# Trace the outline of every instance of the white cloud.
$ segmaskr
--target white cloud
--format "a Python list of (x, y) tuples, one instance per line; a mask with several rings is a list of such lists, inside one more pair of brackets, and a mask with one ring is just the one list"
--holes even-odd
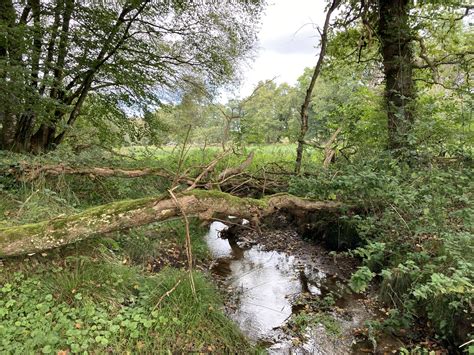
[(244, 97), (250, 94), (259, 81), (275, 78), (278, 83), (287, 82), (293, 85), (306, 67), (314, 66), (317, 59), (319, 39), (318, 33), (314, 26), (317, 25), (322, 26), (325, 16), (325, 8), (326, 4), (324, 0), (275, 0), (270, 2), (263, 18), (262, 26), (259, 36), (259, 47), (255, 61), (249, 64), (244, 70), (243, 84), (239, 91), (239, 97)]

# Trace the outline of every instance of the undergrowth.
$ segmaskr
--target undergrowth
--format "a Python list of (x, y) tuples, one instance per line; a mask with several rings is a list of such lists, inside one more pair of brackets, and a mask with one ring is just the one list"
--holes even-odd
[[(221, 299), (207, 276), (196, 270), (193, 275), (197, 296), (192, 293), (189, 274), (184, 268), (186, 259), (184, 252), (173, 261), (168, 258), (173, 249), (180, 252), (184, 243), (184, 229), (181, 222), (175, 221), (158, 226), (154, 225), (132, 230), (128, 233), (105, 236), (79, 243), (31, 257), (6, 259), (0, 269), (0, 353), (138, 353), (189, 352), (235, 352), (243, 348), (252, 349), (236, 326), (223, 313)], [(199, 264), (209, 256), (202, 237), (204, 229), (194, 222), (191, 226), (195, 262)], [(149, 270), (148, 265), (161, 258), (158, 270)]]
[(446, 166), (430, 164), (415, 169), (388, 158), (378, 158), (358, 160), (351, 164), (339, 164), (312, 176), (294, 178), (290, 184), (290, 193), (317, 199), (335, 199), (361, 206), (361, 213), (341, 217), (356, 227), (365, 245), (349, 252), (362, 260), (362, 266), (352, 275), (351, 286), (355, 292), (364, 292), (372, 280), (379, 280), (381, 298), (389, 306), (389, 317), (384, 324), (385, 329), (395, 333), (416, 336), (416, 330), (421, 328), (424, 334), (429, 333), (441, 340), (462, 344), (474, 335), (472, 328), (474, 305), (474, 245), (473, 241), (474, 213), (473, 200), (474, 184), (472, 164), (469, 160)]
[[(335, 200), (358, 206), (360, 213), (342, 216), (345, 222), (356, 228), (364, 245), (349, 252), (362, 260), (361, 266), (353, 275), (350, 284), (354, 292), (363, 292), (372, 285), (376, 285), (390, 316), (381, 326), (387, 331), (412, 337), (414, 343), (424, 340), (415, 338), (419, 333), (458, 345), (471, 339), (474, 308), (474, 245), (473, 241), (474, 213), (472, 202), (474, 187), (472, 159), (456, 159), (449, 163), (438, 163), (434, 160), (421, 161), (410, 167), (387, 156), (353, 157), (351, 163), (341, 160), (326, 169), (319, 167), (320, 155), (316, 154), (305, 161), (303, 176), (289, 178), (289, 193), (319, 200)], [(0, 176), (0, 227), (38, 221), (64, 214), (78, 212), (88, 207), (126, 198), (136, 198), (162, 194), (172, 182), (159, 177), (146, 177), (134, 179), (85, 176), (43, 176), (30, 183), (23, 183), (6, 174)], [(148, 291), (134, 289), (132, 277), (141, 277), (140, 284), (160, 285), (158, 276), (148, 275), (152, 271), (160, 271), (168, 265), (180, 268), (185, 264), (182, 223), (177, 222), (158, 227), (134, 229), (127, 235), (116, 234), (101, 239), (101, 257), (83, 261), (77, 256), (90, 254), (74, 245), (64, 249), (71, 251), (68, 267), (81, 263), (88, 266), (88, 274), (95, 270), (94, 278), (99, 278), (102, 270), (110, 276), (113, 269), (133, 268), (125, 284), (132, 287), (123, 290), (111, 288), (124, 299), (135, 293), (146, 296)], [(37, 157), (2, 154), (0, 168), (19, 165), (23, 161), (29, 164), (64, 164), (72, 166), (104, 166), (126, 168), (155, 167), (177, 172), (180, 156), (171, 149), (150, 149), (128, 148), (119, 152), (132, 158), (90, 151), (74, 154), (66, 149)], [(45, 275), (51, 280), (58, 276), (50, 265), (34, 275), (19, 270), (18, 279), (4, 290), (15, 296), (2, 304), (3, 310), (8, 302), (19, 302), (20, 287), (33, 298), (32, 304), (48, 296), (49, 313), (52, 305), (65, 304), (72, 308), (77, 302), (72, 269), (65, 273), (70, 278), (61, 280), (69, 296), (62, 298), (60, 290), (46, 289)], [(256, 152), (250, 172), (263, 175), (270, 166), (280, 171), (293, 171), (294, 145), (279, 145), (270, 147), (250, 147), (221, 161), (212, 174), (217, 174), (227, 167), (238, 165), (252, 149)], [(200, 149), (193, 146), (186, 154), (181, 169), (194, 176), (218, 154), (218, 148)], [(106, 303), (114, 308), (107, 315), (129, 306), (87, 296), (98, 290), (90, 285), (81, 294), (87, 302), (99, 305)], [(206, 249), (197, 238), (202, 230), (195, 229), (193, 240), (196, 260), (206, 257)], [(131, 344), (119, 344), (117, 340), (111, 340), (102, 350), (113, 344), (119, 349), (127, 349)], [(160, 237), (171, 234), (178, 236), (175, 240)], [(25, 312), (18, 319), (20, 326), (27, 316)], [(107, 264), (94, 269), (98, 259)], [(33, 286), (36, 281), (42, 282), (42, 287)], [(181, 334), (178, 340), (191, 339)], [(103, 346), (91, 339), (90, 344)], [(63, 347), (69, 344), (52, 342)], [(149, 327), (156, 330), (158, 322)]]

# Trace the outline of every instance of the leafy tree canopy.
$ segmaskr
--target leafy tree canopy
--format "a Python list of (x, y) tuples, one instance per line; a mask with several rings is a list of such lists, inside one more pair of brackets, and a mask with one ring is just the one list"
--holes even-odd
[(250, 54), (255, 41), (255, 32), (263, 4), (259, 1), (233, 1), (223, 6), (215, 2), (161, 1), (88, 2), (69, 0), (46, 1), (30, 0), (26, 2), (3, 0), (0, 9), (0, 56), (1, 124), (0, 146), (5, 149), (42, 151), (53, 148), (62, 141), (65, 133), (75, 122), (84, 103), (90, 94), (110, 107), (142, 107), (155, 104), (171, 92), (176, 92), (185, 83), (198, 78), (210, 89), (226, 83), (236, 75), (239, 60)]

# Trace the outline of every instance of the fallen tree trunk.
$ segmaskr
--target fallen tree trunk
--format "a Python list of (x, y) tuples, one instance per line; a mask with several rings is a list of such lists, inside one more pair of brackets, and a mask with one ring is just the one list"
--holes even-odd
[[(157, 176), (169, 179), (178, 178), (179, 182), (190, 185), (189, 190), (195, 188), (200, 181), (208, 175), (223, 158), (230, 154), (230, 151), (225, 151), (219, 155), (195, 178), (183, 176), (175, 176), (177, 174), (162, 168), (152, 168), (128, 169), (109, 167), (75, 167), (62, 164), (52, 165), (36, 165), (20, 164), (19, 166), (11, 167), (0, 171), (14, 176), (17, 180), (25, 182), (30, 182), (35, 180), (42, 176), (80, 175), (88, 175), (92, 177), (106, 177), (137, 178), (147, 176)], [(222, 180), (226, 178), (240, 173), (250, 166), (255, 152), (251, 152), (246, 159), (237, 167), (232, 167), (225, 170), (219, 175), (218, 180)]]
[[(187, 185), (186, 192), (198, 188), (212, 189), (217, 187), (226, 192), (234, 192), (238, 190), (265, 191), (269, 193), (276, 193), (285, 190), (286, 186), (285, 182), (279, 181), (272, 178), (261, 176), (257, 174), (246, 174), (242, 172), (251, 164), (253, 157), (253, 151), (238, 167), (225, 169), (215, 180), (207, 178), (221, 159), (228, 155), (229, 152), (225, 152), (212, 161), (197, 177), (183, 175), (177, 178), (180, 184)], [(13, 176), (18, 181), (29, 183), (43, 176), (81, 175), (96, 178), (107, 178), (111, 177), (126, 178), (137, 178), (149, 176), (155, 176), (170, 180), (176, 179), (176, 174), (163, 168), (154, 168), (128, 169), (109, 167), (75, 167), (61, 164), (55, 165), (34, 165), (20, 164), (19, 166), (11, 167), (6, 169), (0, 170), (0, 174), (5, 173)]]
[(239, 198), (222, 192), (214, 191), (195, 190), (176, 195), (177, 202), (167, 195), (150, 198), (120, 201), (88, 209), (80, 213), (37, 223), (5, 228), (0, 228), (0, 257), (29, 254), (70, 244), (96, 235), (140, 226), (155, 222), (165, 221), (182, 215), (180, 209), (188, 216), (198, 217), (203, 220), (210, 220), (214, 217), (221, 217), (225, 218), (230, 215), (247, 219), (256, 224), (262, 218), (280, 210), (313, 212), (320, 211), (330, 211), (335, 212), (343, 206), (338, 202), (319, 202), (300, 198), (287, 194), (280, 194), (269, 196), (263, 199)]
[(81, 167), (77, 168), (64, 165), (45, 165), (43, 166), (21, 166), (18, 168), (12, 168), (8, 169), (8, 173), (18, 176), (18, 179), (25, 182), (33, 181), (42, 175), (56, 176), (63, 175), (87, 175), (101, 177), (113, 177), (134, 178), (146, 176), (159, 176), (169, 178), (172, 174), (162, 169), (155, 168), (133, 169), (125, 169), (105, 167)]

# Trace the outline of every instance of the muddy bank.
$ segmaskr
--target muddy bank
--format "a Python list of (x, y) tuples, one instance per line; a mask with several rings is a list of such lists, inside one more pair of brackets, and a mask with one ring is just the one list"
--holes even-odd
[[(376, 336), (367, 332), (365, 322), (371, 319), (379, 319), (383, 315), (373, 297), (367, 294), (362, 296), (352, 294), (345, 285), (358, 262), (351, 258), (331, 255), (323, 244), (303, 240), (295, 229), (288, 227), (268, 230), (258, 233), (247, 225), (229, 228), (223, 223), (213, 222), (205, 239), (214, 258), (211, 270), (221, 289), (227, 293), (226, 309), (229, 315), (249, 338), (265, 347), (271, 353), (332, 354), (365, 353), (378, 353), (391, 352), (403, 345), (394, 338)], [(371, 335), (373, 339), (369, 342), (367, 335)]]

